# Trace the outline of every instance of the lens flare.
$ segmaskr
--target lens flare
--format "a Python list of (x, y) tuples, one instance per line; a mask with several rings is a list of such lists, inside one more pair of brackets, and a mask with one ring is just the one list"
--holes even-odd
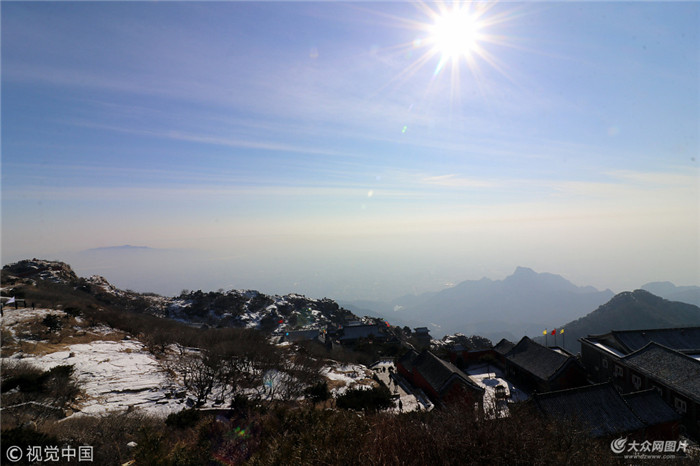
[(483, 25), (479, 20), (478, 16), (463, 5), (455, 4), (454, 8), (445, 12), (436, 18), (434, 23), (430, 29), (430, 41), (433, 45), (435, 52), (441, 54), (441, 62), (457, 59), (470, 56), (474, 52), (478, 50), (479, 44), (481, 37), (480, 31)]
[[(449, 81), (450, 103), (461, 100), (463, 83), (485, 97), (487, 93), (486, 72), (488, 68), (494, 69), (508, 80), (516, 82), (507, 72), (507, 67), (493, 54), (498, 52), (497, 47), (523, 48), (516, 37), (508, 37), (506, 23), (522, 15), (519, 8), (508, 5), (502, 8), (497, 1), (482, 2), (468, 1), (439, 1), (433, 2), (419, 2), (415, 4), (418, 11), (416, 17), (391, 17), (396, 23), (414, 31), (416, 35), (407, 43), (388, 48), (387, 50), (411, 55), (408, 65), (380, 90), (405, 82), (419, 74), (419, 70), (432, 66), (432, 76), (427, 84), (429, 91), (442, 91), (447, 88), (437, 84), (446, 77)], [(402, 133), (406, 133), (407, 126), (403, 126)]]

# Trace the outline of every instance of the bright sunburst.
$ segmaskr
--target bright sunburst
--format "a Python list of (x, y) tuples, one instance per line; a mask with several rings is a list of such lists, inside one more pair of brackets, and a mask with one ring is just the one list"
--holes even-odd
[(473, 53), (479, 53), (479, 42), (483, 37), (481, 31), (483, 24), (477, 12), (471, 9), (471, 3), (464, 4), (454, 3), (451, 8), (443, 10), (435, 15), (433, 24), (428, 28), (429, 36), (428, 40), (432, 45), (432, 52), (441, 56), (436, 71), (437, 74), (447, 62), (456, 62), (463, 58), (470, 60)]
[(511, 42), (503, 32), (503, 24), (514, 18), (514, 8), (495, 8), (497, 1), (461, 1), (417, 2), (420, 18), (395, 18), (419, 34), (408, 47), (411, 55), (417, 57), (396, 78), (393, 82), (407, 80), (425, 66), (433, 66), (433, 77), (430, 87), (444, 74), (448, 74), (450, 82), (450, 98), (454, 101), (459, 100), (462, 84), (462, 71), (467, 70), (471, 76), (470, 83), (484, 93), (485, 85), (483, 78), (484, 65), (495, 69), (508, 78), (504, 67), (492, 53), (493, 45), (512, 46)]

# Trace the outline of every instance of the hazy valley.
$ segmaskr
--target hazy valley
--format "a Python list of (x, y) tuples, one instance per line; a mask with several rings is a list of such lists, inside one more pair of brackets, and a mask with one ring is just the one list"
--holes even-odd
[[(503, 322), (510, 322), (510, 347), (531, 327), (531, 338), (541, 334), (541, 326), (527, 321), (529, 314), (546, 323), (581, 317), (563, 325), (566, 334), (556, 343), (577, 354), (578, 337), (624, 329), (700, 326), (700, 309), (695, 305), (669, 301), (642, 290), (617, 294), (574, 285), (558, 276), (520, 267), (504, 280), (467, 281), (440, 292), (400, 298), (391, 303), (396, 310), (358, 315), (328, 298), (318, 299), (297, 294), (275, 296), (249, 290), (183, 291), (175, 297), (118, 289), (102, 276), (78, 277), (68, 264), (34, 259), (6, 265), (2, 271), (2, 354), (3, 438), (12, 443), (36, 442), (33, 428), (67, 441), (57, 426), (99, 449), (98, 459), (148, 464), (160, 455), (169, 459), (165, 464), (178, 464), (166, 439), (157, 440), (155, 450), (145, 449), (164, 419), (174, 435), (180, 428), (216, 440), (208, 454), (192, 443), (183, 444), (184, 451), (195, 464), (212, 454), (252, 462), (289, 458), (290, 451), (272, 451), (259, 443), (278, 435), (267, 431), (268, 409), (286, 406), (340, 410), (314, 419), (314, 429), (336, 430), (327, 423), (349, 422), (343, 413), (346, 409), (366, 412), (369, 432), (355, 439), (382, 434), (381, 423), (412, 422), (400, 413), (429, 414), (434, 437), (455, 422), (442, 400), (427, 395), (397, 372), (409, 352), (419, 349), (450, 371), (460, 371), (445, 361), (461, 351), (492, 352)], [(476, 423), (507, 416), (511, 432), (528, 428), (540, 443), (554, 439), (551, 429), (529, 426), (517, 407), (528, 399), (528, 392), (511, 383), (499, 366), (467, 365), (457, 360), (475, 390), (481, 390), (486, 416)], [(93, 435), (102, 418), (115, 425), (109, 428), (123, 443), (108, 447)], [(586, 457), (606, 460), (604, 444), (581, 439)], [(424, 328), (438, 320), (451, 332), (443, 338), (430, 340)], [(679, 289), (667, 283), (648, 287), (691, 298), (697, 287)], [(211, 429), (216, 425), (238, 432), (253, 429), (253, 433), (227, 440)], [(509, 386), (508, 405), (497, 405), (494, 384)], [(370, 443), (368, 453), (381, 456), (383, 449)], [(489, 453), (490, 457), (508, 458), (505, 451)], [(294, 423), (292, 412), (277, 412)], [(342, 450), (344, 455), (355, 455), (357, 450)], [(485, 442), (499, 431), (490, 429)]]

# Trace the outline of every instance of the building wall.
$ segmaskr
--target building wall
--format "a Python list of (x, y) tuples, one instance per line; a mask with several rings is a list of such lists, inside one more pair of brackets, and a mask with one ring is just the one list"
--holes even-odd
[(412, 372), (411, 379), (412, 384), (421, 389), (435, 404), (439, 404), (441, 401), (440, 396), (420, 373), (420, 372), (414, 369)]
[(674, 421), (649, 427), (645, 431), (645, 438), (649, 440), (676, 440), (679, 438), (680, 430), (680, 423), (676, 421)]
[(587, 384), (587, 380), (585, 371), (579, 364), (569, 362), (567, 365), (566, 369), (549, 382), (548, 389), (552, 391), (579, 387)]
[(675, 391), (673, 387), (665, 384), (653, 377), (647, 376), (631, 368), (624, 366), (621, 361), (620, 364), (623, 368), (624, 375), (616, 378), (617, 383), (615, 385), (619, 384), (621, 392), (626, 393), (648, 389), (655, 389), (661, 396), (664, 401), (675, 410), (682, 415), (682, 423), (687, 434), (691, 435), (696, 439), (700, 437), (699, 418), (698, 420), (699, 405), (691, 399)]
[[(668, 405), (672, 407), (683, 416), (682, 423), (685, 432), (696, 439), (700, 438), (700, 420), (698, 416), (700, 412), (700, 405), (673, 390), (673, 387), (664, 384), (652, 377), (647, 376), (626, 365), (624, 361), (600, 349), (581, 341), (582, 345), (582, 359), (589, 377), (595, 382), (603, 382), (611, 380), (616, 389), (622, 393), (627, 393), (649, 389), (655, 389)], [(685, 405), (685, 412), (682, 412), (683, 404)], [(607, 360), (607, 368), (603, 361)]]
[(431, 401), (437, 405), (445, 403), (475, 403), (481, 399), (478, 393), (470, 389), (458, 381), (454, 381), (448, 388), (446, 393), (441, 397), (439, 393), (432, 387), (419, 371), (414, 368), (412, 371), (408, 371), (402, 364), (397, 363), (397, 372), (412, 385), (420, 389), (429, 397)]
[(482, 397), (478, 393), (469, 388), (459, 381), (455, 380), (449, 387), (442, 397), (442, 401), (447, 404), (456, 404), (463, 403), (467, 405), (473, 405), (478, 402), (480, 407), (481, 405)]
[(429, 334), (425, 333), (426, 334), (415, 334), (412, 338), (415, 344), (415, 345), (418, 349), (422, 349), (429, 348), (431, 342), (431, 338)]
[(413, 383), (412, 380), (412, 375), (401, 362), (397, 362), (396, 367), (398, 373), (405, 379), (411, 383)]
[(606, 382), (612, 378), (614, 369), (613, 367), (614, 361), (618, 359), (614, 356), (594, 346), (582, 341), (581, 344), (581, 360), (586, 370), (588, 377), (595, 383)]
[(506, 358), (505, 365), (506, 378), (513, 381), (522, 389), (529, 391), (534, 391), (540, 393), (549, 391), (549, 387), (546, 382), (531, 374)]

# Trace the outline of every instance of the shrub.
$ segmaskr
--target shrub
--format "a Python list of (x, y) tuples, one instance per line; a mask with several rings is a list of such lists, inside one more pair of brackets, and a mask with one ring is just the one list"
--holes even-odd
[[(2, 430), (0, 437), (0, 442), (2, 445), (2, 460), (8, 458), (7, 451), (10, 447), (19, 447), (24, 455), (30, 446), (37, 446), (42, 448), (48, 446), (59, 445), (59, 440), (55, 437), (51, 436), (28, 427), (14, 427), (16, 428)], [(21, 461), (12, 464), (30, 464), (25, 461)]]
[(135, 456), (137, 464), (141, 464), (154, 466), (167, 465), (166, 459), (169, 449), (167, 443), (167, 438), (165, 434), (152, 426), (143, 426), (138, 430), (137, 437), (137, 445)]
[(70, 365), (60, 365), (46, 371), (42, 371), (35, 367), (25, 363), (20, 363), (13, 365), (8, 365), (4, 375), (7, 377), (2, 382), (0, 389), (4, 394), (16, 388), (20, 393), (28, 395), (32, 399), (48, 399), (56, 405), (61, 406), (72, 400), (79, 391), (78, 386), (72, 378), (74, 367)]
[(64, 308), (64, 312), (69, 315), (73, 317), (78, 317), (82, 315), (82, 311), (78, 308), (73, 306), (69, 306)]
[(38, 392), (41, 388), (41, 379), (43, 372), (38, 368), (24, 361), (20, 361), (15, 363), (11, 363), (3, 362), (3, 366), (2, 383), (0, 387), (0, 391), (4, 393), (17, 388), (21, 391), (28, 392)]
[(63, 324), (62, 323), (61, 318), (55, 315), (51, 314), (45, 317), (42, 321), (42, 324), (46, 326), (49, 332), (56, 332), (61, 330)]
[(165, 422), (167, 426), (173, 427), (179, 429), (183, 429), (191, 427), (194, 427), (200, 418), (200, 413), (195, 409), (184, 409), (181, 411), (168, 415)]
[(357, 389), (347, 391), (342, 395), (338, 397), (336, 403), (339, 408), (357, 410), (366, 410), (375, 411), (388, 408), (393, 406), (393, 402), (391, 398), (391, 392), (385, 387), (378, 387), (367, 390)]
[(315, 403), (325, 401), (330, 398), (330, 394), (327, 383), (326, 381), (322, 381), (310, 387), (306, 388), (304, 392), (307, 398), (312, 400)]
[(112, 413), (94, 417), (90, 416), (72, 416), (61, 421), (43, 425), (41, 429), (46, 433), (56, 437), (66, 444), (74, 446), (85, 445), (93, 446), (94, 460), (91, 464), (101, 465), (123, 464), (134, 458), (134, 449), (127, 446), (129, 442), (137, 440), (137, 432), (142, 428), (149, 428), (157, 426), (159, 430), (163, 428), (162, 420), (145, 415), (138, 411), (127, 413)]

